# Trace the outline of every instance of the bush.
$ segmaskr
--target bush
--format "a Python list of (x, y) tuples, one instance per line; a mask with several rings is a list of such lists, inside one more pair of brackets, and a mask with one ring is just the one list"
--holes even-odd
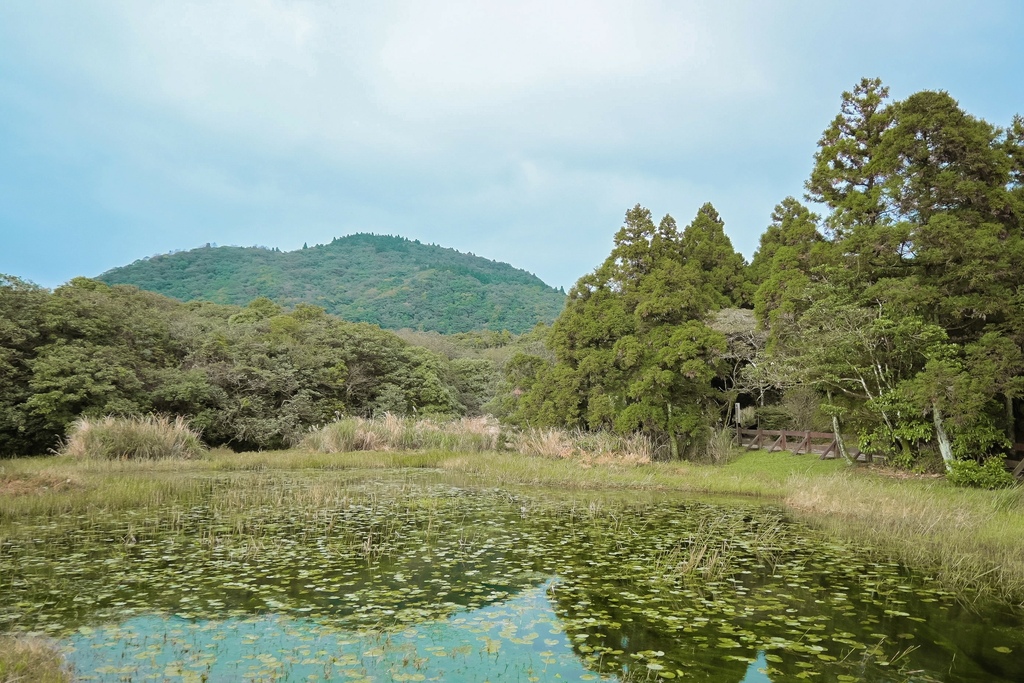
[(990, 457), (981, 464), (973, 460), (965, 460), (953, 462), (946, 478), (952, 484), (959, 487), (990, 489), (1006, 488), (1015, 484), (1015, 479), (1012, 474), (1005, 469), (1003, 457)]
[(100, 419), (81, 418), (74, 422), (68, 433), (67, 439), (59, 450), (59, 454), (79, 458), (93, 458), (123, 460), (175, 458), (191, 459), (202, 456), (207, 450), (201, 440), (200, 433), (192, 429), (185, 418), (149, 415), (145, 417), (108, 417)]

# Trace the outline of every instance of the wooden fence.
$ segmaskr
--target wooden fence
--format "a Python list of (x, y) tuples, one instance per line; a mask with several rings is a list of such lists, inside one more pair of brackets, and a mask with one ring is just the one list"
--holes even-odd
[[(784, 451), (789, 450), (795, 453), (817, 453), (820, 459), (829, 459), (840, 457), (839, 446), (834, 434), (829, 432), (749, 429), (737, 429), (737, 436), (740, 445), (750, 450)], [(848, 452), (854, 459), (870, 461), (871, 458), (854, 447), (849, 447)]]
[[(832, 432), (746, 429), (736, 429), (737, 437), (740, 445), (750, 450), (784, 451), (789, 450), (795, 453), (817, 453), (820, 459), (829, 459), (840, 457), (837, 440)], [(1015, 443), (1011, 448), (1011, 455), (1005, 462), (1007, 469), (1011, 470), (1016, 477), (1024, 476), (1024, 456), (1017, 460), (1013, 457), (1024, 453), (1024, 443)], [(869, 462), (873, 460), (872, 456), (863, 453), (855, 447), (848, 447), (849, 454), (856, 460)]]
[(1011, 459), (1018, 454), (1024, 453), (1024, 443), (1014, 443), (1011, 450), (1011, 455), (1005, 462), (1008, 469), (1012, 469), (1014, 476), (1021, 477), (1024, 473), (1024, 459)]

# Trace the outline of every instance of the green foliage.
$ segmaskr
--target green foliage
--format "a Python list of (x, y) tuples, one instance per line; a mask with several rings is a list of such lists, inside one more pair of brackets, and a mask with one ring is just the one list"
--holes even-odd
[(792, 199), (779, 205), (753, 264), (753, 276), (760, 284), (754, 306), (771, 333), (768, 347), (745, 371), (749, 387), (775, 398), (791, 387), (811, 387), (841, 414), (846, 429), (859, 433), (862, 448), (907, 466), (937, 450), (947, 464), (962, 458), (983, 460), (1022, 438), (1020, 407), (1024, 391), (1024, 270), (1024, 187), (1021, 166), (1024, 125), (1018, 117), (1007, 131), (965, 113), (948, 93), (924, 91), (894, 103), (878, 79), (863, 79), (851, 92), (844, 93), (840, 113), (823, 134), (807, 189), (809, 198), (826, 205), (825, 236), (816, 231), (817, 219)]
[(198, 302), (185, 304), (128, 286), (112, 286), (80, 278), (50, 292), (12, 278), (0, 280), (0, 371), (0, 455), (41, 453), (53, 448), (76, 418), (130, 417), (154, 413), (185, 416), (210, 444), (245, 449), (279, 448), (300, 440), (310, 426), (334, 420), (337, 414), (369, 415), (389, 410), (430, 415), (459, 415), (467, 410), (461, 398), (478, 407), (489, 398), (483, 367), (451, 367), (447, 358), (411, 345), (374, 325), (343, 322), (314, 306), (300, 305), (289, 313), (268, 299), (258, 299), (241, 308)]
[(553, 326), (548, 344), (555, 354), (554, 363), (530, 356), (519, 356), (506, 367), (506, 382), (521, 394), (509, 419), (523, 425), (613, 429), (621, 433), (640, 432), (668, 442), (673, 455), (694, 454), (705, 441), (709, 426), (720, 415), (720, 389), (713, 384), (725, 366), (726, 336), (706, 324), (712, 313), (746, 298), (748, 291), (742, 257), (733, 251), (715, 209), (707, 203), (681, 234), (670, 215), (655, 226), (649, 211), (638, 205), (626, 213), (624, 225), (615, 236), (615, 248), (596, 271), (580, 279), (570, 292), (566, 309)]
[(947, 481), (955, 486), (967, 488), (996, 489), (1011, 487), (1016, 483), (1012, 474), (1005, 469), (1002, 457), (990, 457), (980, 464), (975, 460), (963, 460), (954, 462), (946, 476)]
[(772, 216), (772, 223), (762, 235), (750, 267), (750, 277), (756, 289), (752, 299), (757, 317), (770, 328), (781, 323), (790, 322), (802, 312), (813, 269), (821, 264), (824, 259), (823, 238), (818, 229), (818, 217), (791, 196), (775, 207)]
[(469, 254), (392, 236), (357, 234), (291, 252), (255, 248), (227, 247), (205, 248), (152, 257), (104, 273), (98, 279), (109, 284), (130, 284), (184, 301), (199, 300), (247, 306), (237, 321), (252, 322), (278, 314), (270, 303), (288, 307), (310, 303), (347, 320), (369, 322), (390, 329), (407, 328), (452, 333), (484, 330), (526, 332), (540, 322), (550, 323), (564, 307), (564, 294), (544, 284), (540, 279), (514, 267)]

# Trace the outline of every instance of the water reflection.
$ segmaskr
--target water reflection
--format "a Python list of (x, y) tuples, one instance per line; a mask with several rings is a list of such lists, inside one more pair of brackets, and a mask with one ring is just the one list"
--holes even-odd
[(351, 632), (327, 626), (314, 620), (271, 615), (243, 619), (191, 620), (173, 616), (138, 616), (116, 625), (80, 629), (69, 641), (69, 657), (83, 680), (110, 681), (162, 679), (167, 677), (188, 681), (296, 681), (301, 680), (503, 682), (613, 680), (614, 676), (597, 676), (580, 661), (547, 596), (550, 582), (523, 591), (515, 598), (475, 610), (457, 612), (447, 619), (390, 632)]
[(215, 482), (203, 504), (136, 511), (96, 511), (87, 517), (22, 520), (15, 530), (0, 528), (0, 630), (44, 633), (70, 642), (80, 668), (102, 680), (182, 678), (197, 680), (298, 680), (328, 674), (338, 680), (557, 680), (683, 680), (710, 683), (763, 683), (767, 681), (1007, 683), (1024, 680), (1024, 632), (1019, 614), (967, 611), (927, 579), (845, 545), (824, 542), (807, 529), (785, 521), (778, 510), (751, 504), (713, 504), (666, 497), (651, 499), (559, 495), (381, 480), (345, 488), (325, 472), (311, 486), (309, 475)]
[(741, 683), (772, 683), (767, 675), (768, 663), (766, 659), (764, 651), (759, 651), (756, 660), (750, 663), (743, 678)]

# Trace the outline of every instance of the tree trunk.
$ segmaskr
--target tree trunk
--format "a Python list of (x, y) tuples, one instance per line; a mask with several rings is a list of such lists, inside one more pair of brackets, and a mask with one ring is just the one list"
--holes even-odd
[(1012, 397), (1006, 394), (1005, 399), (1005, 418), (1007, 422), (1007, 435), (1011, 443), (1016, 442), (1016, 424), (1014, 406)]
[[(838, 416), (833, 413), (831, 417), (834, 437), (840, 454), (845, 461), (850, 465), (854, 465), (855, 461), (850, 456), (846, 448), (840, 432)], [(828, 389), (827, 396), (829, 404), (832, 404), (832, 392)]]
[(945, 464), (947, 472), (952, 470), (952, 463), (955, 459), (952, 452), (951, 443), (944, 428), (940, 411), (933, 403), (933, 420), (940, 453)]
[(853, 459), (852, 459), (847, 450), (841, 434), (840, 434), (838, 417), (836, 415), (832, 415), (832, 421), (834, 436), (839, 451), (844, 460), (850, 465), (856, 464)]

